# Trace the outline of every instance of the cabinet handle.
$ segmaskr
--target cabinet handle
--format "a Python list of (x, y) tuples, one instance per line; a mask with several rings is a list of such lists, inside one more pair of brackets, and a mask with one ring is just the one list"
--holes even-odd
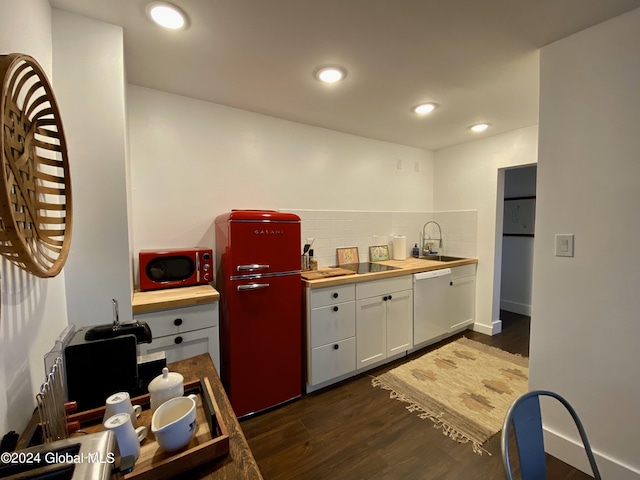
[(338, 350), (339, 349), (339, 345), (338, 344), (334, 344), (333, 347), (334, 350)]
[(450, 282), (450, 286), (453, 286), (453, 282), (451, 280)]
[(334, 312), (336, 312), (340, 309), (339, 308), (338, 306), (334, 306), (333, 309)]
[(388, 300), (392, 300), (392, 295), (389, 295), (388, 298)]
[(336, 291), (334, 294), (333, 292), (333, 298), (336, 299), (340, 296), (339, 295)]
[(387, 295), (386, 297), (385, 295), (383, 298), (383, 301), (387, 301), (388, 299)]
[(179, 336), (175, 338), (174, 343), (177, 344), (181, 344), (183, 342), (183, 338), (180, 336)]
[(174, 323), (175, 326), (179, 326), (182, 325), (183, 321), (181, 318), (176, 318), (173, 323)]

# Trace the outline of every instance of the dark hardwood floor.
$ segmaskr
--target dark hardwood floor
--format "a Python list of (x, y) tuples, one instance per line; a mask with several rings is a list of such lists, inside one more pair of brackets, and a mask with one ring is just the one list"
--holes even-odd
[[(529, 353), (529, 317), (502, 312), (503, 332), (492, 337), (469, 331), (394, 362), (318, 392), (311, 393), (294, 402), (266, 413), (242, 421), (241, 425), (255, 457), (266, 480), (312, 479), (440, 479), (444, 480), (479, 479), (505, 479), (502, 463), (499, 433), (483, 445), (491, 454), (476, 455), (469, 444), (460, 444), (443, 435), (429, 420), (422, 420), (414, 413), (408, 412), (403, 403), (389, 398), (389, 392), (371, 386), (371, 377), (436, 348), (463, 335), (474, 340), (525, 356)], [(591, 477), (548, 455), (548, 479), (581, 480)]]

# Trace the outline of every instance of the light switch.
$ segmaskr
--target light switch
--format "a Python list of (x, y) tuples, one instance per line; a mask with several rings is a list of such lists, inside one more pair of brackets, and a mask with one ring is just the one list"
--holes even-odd
[(572, 257), (574, 256), (574, 234), (555, 234), (555, 256)]

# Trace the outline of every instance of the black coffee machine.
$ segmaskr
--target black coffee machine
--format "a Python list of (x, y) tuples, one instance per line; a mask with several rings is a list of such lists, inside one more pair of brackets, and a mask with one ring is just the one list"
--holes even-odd
[(143, 379), (140, 374), (143, 369), (139, 364), (138, 344), (152, 342), (152, 334), (148, 325), (144, 322), (119, 323), (117, 300), (113, 300), (114, 310), (114, 323), (110, 324), (79, 328), (72, 335), (64, 348), (64, 366), (68, 400), (77, 402), (80, 411), (103, 406), (106, 400), (111, 394), (122, 391), (127, 391), (133, 396), (144, 393), (141, 389), (146, 388), (151, 378), (160, 374), (167, 361), (155, 362), (151, 368), (145, 364)]

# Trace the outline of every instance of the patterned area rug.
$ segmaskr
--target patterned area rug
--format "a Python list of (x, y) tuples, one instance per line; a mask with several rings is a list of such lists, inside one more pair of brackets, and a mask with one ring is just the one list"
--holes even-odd
[(488, 452), (480, 446), (501, 429), (506, 412), (515, 399), (528, 390), (528, 359), (465, 338), (461, 338), (440, 348), (373, 378), (371, 385), (389, 390), (392, 398), (408, 403), (407, 410), (419, 413), (420, 418), (433, 420), (435, 428), (441, 428), (444, 434), (461, 443), (471, 442), (476, 453)]

